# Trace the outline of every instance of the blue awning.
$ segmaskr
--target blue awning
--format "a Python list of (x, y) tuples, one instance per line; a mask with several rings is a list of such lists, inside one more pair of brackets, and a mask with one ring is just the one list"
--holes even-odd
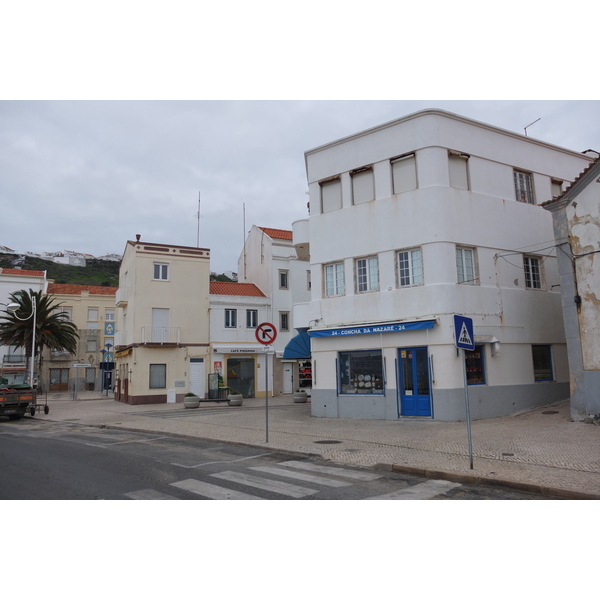
[(307, 330), (299, 330), (299, 334), (295, 336), (289, 341), (284, 350), (283, 359), (311, 359), (310, 340)]

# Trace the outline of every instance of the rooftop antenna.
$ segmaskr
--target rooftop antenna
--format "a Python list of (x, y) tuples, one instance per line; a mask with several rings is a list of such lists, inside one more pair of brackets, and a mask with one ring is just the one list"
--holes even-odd
[(199, 190), (198, 200), (197, 225), (197, 246), (199, 249), (200, 245), (199, 243), (200, 237), (200, 205), (201, 193)]
[(245, 203), (243, 203), (243, 231), (244, 235), (243, 244), (243, 276), (245, 282), (246, 280), (246, 248), (245, 244), (246, 240), (246, 216)]
[(537, 119), (528, 125), (524, 127), (525, 136), (527, 136), (527, 129), (534, 124), (540, 120), (542, 119), (540, 118)]

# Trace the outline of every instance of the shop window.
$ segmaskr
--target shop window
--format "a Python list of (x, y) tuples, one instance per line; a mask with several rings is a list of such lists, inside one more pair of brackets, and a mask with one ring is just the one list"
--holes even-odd
[(166, 388), (166, 364), (149, 364), (149, 388), (154, 389)]
[(536, 382), (541, 381), (553, 381), (554, 379), (552, 366), (551, 345), (532, 345), (532, 351), (534, 374), (534, 379)]
[(473, 351), (465, 351), (465, 363), (467, 379), (468, 385), (485, 384), (484, 355), (484, 345), (476, 345)]
[(299, 377), (298, 388), (312, 387), (312, 366), (310, 360), (306, 360), (304, 361), (299, 361)]
[(370, 350), (368, 351), (340, 352), (339, 357), (340, 371), (339, 375), (340, 387), (340, 392), (344, 394), (383, 394), (383, 359), (381, 350)]

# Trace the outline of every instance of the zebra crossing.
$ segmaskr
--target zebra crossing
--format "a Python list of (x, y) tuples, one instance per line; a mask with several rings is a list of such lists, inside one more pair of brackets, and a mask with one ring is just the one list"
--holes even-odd
[[(171, 483), (172, 493), (151, 489), (141, 489), (124, 494), (126, 498), (137, 500), (168, 500), (185, 499), (176, 494), (178, 490), (188, 494), (185, 498), (220, 500), (261, 500), (273, 498), (273, 494), (289, 499), (308, 499), (327, 489), (340, 489), (375, 481), (382, 478), (382, 474), (339, 467), (326, 466), (298, 460), (288, 460), (277, 463), (277, 466), (252, 466), (236, 470), (229, 469), (213, 473), (203, 473), (203, 479), (189, 478)], [(362, 498), (366, 500), (422, 500), (431, 499), (460, 486), (461, 484), (440, 480), (431, 480), (411, 486), (405, 485), (388, 493)]]

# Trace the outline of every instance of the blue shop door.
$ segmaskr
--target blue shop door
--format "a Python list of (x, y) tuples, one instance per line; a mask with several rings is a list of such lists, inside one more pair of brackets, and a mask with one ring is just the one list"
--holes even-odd
[(431, 416), (431, 402), (429, 370), (427, 348), (407, 348), (399, 350), (400, 380), (400, 415), (405, 416)]

